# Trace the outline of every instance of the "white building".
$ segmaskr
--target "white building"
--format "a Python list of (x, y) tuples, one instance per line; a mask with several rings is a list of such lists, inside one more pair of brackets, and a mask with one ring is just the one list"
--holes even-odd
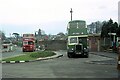
[(118, 22), (120, 26), (120, 0), (118, 3)]
[(103, 23), (99, 21), (95, 22), (93, 22), (89, 25), (87, 25), (88, 33), (91, 34), (95, 34), (98, 33), (96, 34), (101, 33), (101, 30)]

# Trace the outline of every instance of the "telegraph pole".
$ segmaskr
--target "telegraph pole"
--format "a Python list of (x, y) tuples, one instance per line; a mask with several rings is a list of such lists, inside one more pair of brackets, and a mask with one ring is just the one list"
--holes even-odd
[(72, 20), (72, 12), (73, 14), (72, 7), (70, 12), (71, 14), (71, 22)]

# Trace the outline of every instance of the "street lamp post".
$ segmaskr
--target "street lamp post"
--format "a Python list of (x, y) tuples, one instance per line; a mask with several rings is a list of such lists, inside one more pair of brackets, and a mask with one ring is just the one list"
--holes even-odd
[(72, 20), (72, 12), (73, 14), (72, 7), (70, 12), (71, 14), (71, 22)]

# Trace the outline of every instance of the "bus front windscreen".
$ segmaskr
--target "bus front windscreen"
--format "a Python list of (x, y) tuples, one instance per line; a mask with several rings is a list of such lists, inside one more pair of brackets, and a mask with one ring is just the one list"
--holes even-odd
[(70, 39), (70, 43), (77, 43), (77, 37), (73, 37), (71, 38)]
[(33, 45), (35, 43), (32, 41), (28, 41), (28, 45)]

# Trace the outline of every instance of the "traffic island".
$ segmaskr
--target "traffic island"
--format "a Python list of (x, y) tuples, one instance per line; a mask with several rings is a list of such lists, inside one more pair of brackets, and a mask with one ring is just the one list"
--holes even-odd
[(2, 60), (2, 63), (20, 63), (29, 62), (38, 61), (51, 59), (61, 57), (64, 55), (60, 54), (59, 54), (55, 52), (51, 51), (42, 51), (38, 52), (26, 52), (25, 55), (17, 56), (18, 57), (7, 58)]

